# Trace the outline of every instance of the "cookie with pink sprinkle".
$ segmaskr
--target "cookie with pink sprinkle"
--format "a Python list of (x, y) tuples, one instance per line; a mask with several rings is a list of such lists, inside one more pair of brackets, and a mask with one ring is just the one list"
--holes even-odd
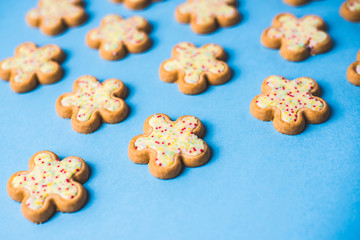
[(172, 51), (172, 58), (163, 62), (160, 67), (160, 77), (163, 81), (171, 83), (177, 83), (180, 91), (190, 95), (198, 94), (205, 91), (208, 85), (220, 85), (225, 83), (230, 80), (232, 72), (225, 61), (226, 57), (226, 53), (222, 47), (216, 44), (207, 44), (199, 48), (191, 43), (184, 42), (176, 45)]
[(21, 202), (21, 211), (26, 218), (35, 223), (42, 223), (48, 220), (56, 211), (65, 212), (73, 212), (77, 211), (85, 204), (87, 197), (87, 192), (81, 183), (86, 182), (89, 176), (89, 169), (86, 163), (80, 157), (68, 157), (60, 161), (58, 156), (54, 153), (49, 151), (42, 151), (33, 155), (29, 162), (29, 170), (17, 172), (8, 179), (7, 190), (10, 197), (16, 201)]
[(73, 92), (63, 94), (57, 99), (56, 108), (58, 115), (64, 118), (71, 118), (71, 123), (74, 130), (78, 132), (87, 134), (96, 131), (100, 126), (102, 122), (113, 124), (121, 122), (127, 115), (128, 111), (128, 107), (124, 100), (127, 94), (127, 89), (124, 83), (117, 79), (109, 79), (101, 83), (95, 77), (89, 76), (82, 76), (75, 81), (73, 87)]
[(53, 44), (40, 47), (37, 46), (33, 43), (23, 43), (15, 51), (15, 56), (6, 59), (0, 62), (0, 78), (10, 82), (10, 86), (12, 90), (18, 93), (28, 92), (33, 89), (39, 84), (51, 84), (60, 80), (63, 75), (63, 71), (59, 64), (65, 59), (65, 54), (59, 46)]
[(204, 128), (200, 120), (193, 116), (184, 116), (173, 122), (166, 114), (155, 114), (146, 119), (143, 129), (144, 133), (133, 138), (130, 143), (128, 149), (129, 158), (134, 162), (140, 164), (148, 164), (151, 174), (157, 178), (166, 179), (174, 178), (179, 175), (183, 166), (190, 167), (197, 167), (205, 164), (210, 159), (210, 150), (205, 141), (201, 139), (204, 133)]
[(275, 129), (281, 133), (292, 135), (300, 134), (305, 128), (306, 122), (313, 124), (317, 124), (322, 123), (328, 119), (329, 115), (329, 108), (326, 102), (321, 98), (317, 97), (320, 93), (320, 88), (316, 81), (307, 77), (303, 77), (293, 80), (289, 80), (280, 76), (271, 76), (265, 79), (261, 87), (262, 93), (253, 98), (250, 107), (250, 111), (253, 116), (263, 121), (272, 121)]
[(305, 60), (307, 58), (311, 55), (315, 55), (329, 51), (332, 46), (332, 41), (330, 37), (326, 32), (326, 25), (322, 18), (314, 15), (308, 15), (299, 19), (293, 15), (288, 13), (284, 13), (276, 16), (271, 27), (266, 29), (262, 34), (261, 41), (265, 47), (275, 49), (280, 49), (280, 55), (287, 60), (296, 62)]
[(352, 22), (360, 22), (360, 0), (346, 0), (341, 6), (340, 11), (340, 15), (345, 19)]
[(351, 64), (348, 69), (347, 72), (347, 77), (348, 81), (357, 86), (360, 86), (360, 50), (357, 55), (357, 61)]
[(27, 13), (26, 18), (27, 21), (31, 26), (40, 28), (42, 32), (48, 35), (57, 35), (61, 33), (69, 27), (74, 27), (83, 24), (87, 19), (87, 15), (83, 7), (84, 3), (83, 0), (39, 0), (38, 6)]
[(237, 9), (237, 0), (186, 0), (188, 1), (178, 6), (175, 13), (175, 17), (179, 23), (190, 23), (191, 28), (195, 33), (202, 34), (207, 34), (215, 31), (219, 27), (227, 27), (235, 25), (240, 21), (241, 17)]
[(118, 15), (111, 14), (106, 16), (102, 19), (100, 27), (92, 30), (87, 34), (86, 41), (88, 46), (95, 49), (99, 49), (100, 56), (107, 60), (117, 60), (126, 56), (128, 52), (133, 53), (138, 53), (146, 51), (151, 45), (151, 41), (148, 35), (151, 29), (150, 25), (146, 19), (139, 16), (135, 16), (125, 19)]

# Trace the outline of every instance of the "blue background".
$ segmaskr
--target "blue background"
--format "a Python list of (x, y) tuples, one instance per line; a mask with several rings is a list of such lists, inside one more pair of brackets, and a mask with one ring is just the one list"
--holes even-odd
[[(32, 41), (39, 45), (56, 43), (67, 52), (67, 59), (62, 65), (66, 73), (63, 79), (56, 84), (39, 87), (29, 93), (17, 94), (11, 90), (8, 82), (0, 80), (0, 239), (40, 238), (117, 239), (360, 239), (360, 107), (360, 88), (349, 83), (345, 77), (348, 66), (355, 61), (360, 44), (360, 25), (345, 21), (338, 13), (342, 0), (314, 1), (303, 7), (291, 7), (278, 0), (241, 0), (238, 8), (244, 19), (237, 26), (219, 30), (212, 34), (203, 36), (193, 33), (188, 25), (178, 24), (174, 18), (174, 10), (183, 0), (173, 0), (152, 4), (148, 9), (135, 12), (127, 9), (121, 4), (114, 4), (107, 0), (86, 1), (86, 9), (90, 17), (85, 25), (67, 30), (64, 34), (54, 37), (45, 36), (38, 29), (29, 27), (25, 21), (26, 12), (37, 4), (35, 0), (0, 1), (0, 60), (12, 56), (15, 48), (23, 42)], [(91, 168), (91, 177), (84, 185), (91, 196), (82, 210), (70, 214), (58, 213), (45, 224), (36, 225), (24, 218), (20, 210), (20, 204), (12, 200), (6, 192), (7, 179), (15, 172), (26, 169), (31, 155), (42, 150), (51, 150), (63, 158), (72, 155), (82, 157)], [(205, 140), (211, 148), (213, 154), (209, 163), (199, 168), (186, 168), (178, 178), (166, 181), (153, 178), (146, 165), (136, 165), (129, 160), (127, 153), (128, 144), (132, 137), (141, 133), (144, 120), (153, 113), (164, 113), (175, 119), (184, 115), (196, 115), (206, 126)], [(331, 106), (331, 115), (328, 121), (319, 125), (308, 125), (304, 132), (296, 136), (289, 136), (278, 133), (269, 122), (259, 121), (250, 114), (249, 107), (252, 98), (259, 93), (261, 84), (266, 77), (276, 74), (291, 79), (304, 76), (313, 77), (324, 91), (321, 96)], [(72, 130), (70, 120), (60, 118), (55, 112), (55, 102), (60, 95), (71, 91), (74, 80), (87, 73), (100, 79), (119, 78), (128, 86), (129, 92), (126, 102), (132, 111), (125, 121), (115, 125), (105, 124), (97, 131), (89, 135), (79, 134)], [(211, 86), (205, 93), (195, 96), (186, 96), (179, 91), (176, 84), (169, 84), (159, 80), (158, 69), (161, 62), (169, 58), (173, 47), (181, 41), (190, 41), (198, 46), (208, 43), (219, 43), (228, 53), (228, 63), (235, 74), (229, 83), (221, 86)], [(278, 50), (270, 50), (260, 44), (261, 32), (270, 25), (273, 18), (281, 12), (290, 12), (297, 15), (316, 14), (323, 17), (328, 26), (328, 31), (335, 44), (330, 52), (313, 57), (300, 63), (286, 62), (279, 54)], [(154, 28), (150, 35), (154, 44), (146, 53), (129, 55), (124, 60), (109, 62), (99, 57), (98, 51), (85, 46), (85, 36), (88, 31), (98, 26), (102, 18), (111, 12), (127, 17), (141, 15), (148, 19)]]

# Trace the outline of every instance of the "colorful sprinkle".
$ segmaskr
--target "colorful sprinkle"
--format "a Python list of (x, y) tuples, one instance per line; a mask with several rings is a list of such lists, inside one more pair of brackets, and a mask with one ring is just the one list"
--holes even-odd
[(51, 60), (55, 55), (59, 53), (59, 47), (53, 45), (49, 45), (39, 48), (38, 48), (33, 44), (26, 43), (19, 46), (16, 53), (15, 57), (9, 58), (2, 62), (1, 68), (5, 70), (12, 70), (16, 73), (13, 79), (17, 82), (24, 82), (28, 81), (30, 77), (38, 71), (47, 74), (54, 72), (56, 70), (57, 64)]
[(159, 166), (169, 166), (173, 164), (175, 154), (185, 154), (193, 156), (201, 154), (204, 150), (204, 145), (203, 140), (199, 139), (192, 131), (197, 127), (198, 121), (195, 117), (185, 117), (175, 122), (167, 122), (163, 116), (159, 115), (155, 115), (150, 119), (149, 123), (153, 130), (149, 136), (138, 138), (135, 143), (135, 149), (140, 150), (148, 148), (154, 149), (157, 153), (156, 164)]
[(146, 33), (138, 30), (139, 27), (144, 25), (147, 21), (143, 18), (138, 16), (131, 17), (127, 19), (123, 19), (117, 15), (107, 15), (103, 20), (100, 28), (95, 29), (90, 32), (90, 38), (94, 40), (101, 40), (103, 48), (108, 51), (115, 51), (120, 47), (122, 43), (136, 44), (134, 45), (143, 43), (146, 38)]
[(206, 72), (210, 72), (214, 74), (218, 74), (224, 72), (225, 66), (221, 62), (216, 59), (217, 54), (221, 52), (222, 48), (215, 44), (208, 44), (200, 48), (196, 48), (196, 47), (189, 43), (181, 43), (175, 46), (175, 51), (177, 51), (178, 55), (176, 58), (166, 61), (163, 68), (167, 71), (171, 71), (179, 69), (185, 72), (185, 82), (193, 84), (199, 81), (202, 73)]
[(117, 90), (120, 86), (120, 81), (113, 79), (108, 80), (103, 83), (98, 82), (97, 80), (92, 77), (88, 76), (84, 76), (77, 80), (79, 87), (77, 92), (73, 94), (66, 96), (60, 101), (63, 106), (74, 106), (79, 109), (77, 117), (78, 121), (86, 121), (90, 119), (94, 111), (98, 109), (106, 109), (110, 111), (115, 111), (119, 109), (121, 104), (119, 100), (112, 97), (112, 93)]
[(81, 169), (82, 165), (81, 161), (76, 158), (69, 157), (61, 161), (57, 159), (53, 159), (51, 155), (47, 153), (41, 153), (34, 158), (35, 167), (32, 171), (20, 173), (12, 179), (12, 186), (15, 188), (24, 188), (28, 190), (29, 196), (26, 201), (27, 208), (38, 209), (42, 207), (47, 197), (51, 194), (55, 194), (64, 199), (69, 199), (73, 198), (77, 195), (78, 191), (77, 187), (72, 183), (70, 181), (74, 174)]
[(229, 0), (193, 0), (179, 6), (179, 11), (183, 14), (194, 14), (196, 17), (196, 23), (200, 24), (204, 24), (213, 23), (213, 19), (216, 17), (222, 17), (220, 18), (228, 17), (232, 17), (237, 14), (237, 9), (229, 5)]
[(304, 48), (308, 48), (313, 55), (312, 49), (319, 44), (323, 43), (328, 37), (326, 33), (317, 29), (317, 25), (321, 22), (320, 21), (319, 17), (313, 16), (307, 16), (301, 19), (298, 19), (291, 15), (285, 14), (278, 19), (282, 26), (276, 27), (271, 27), (267, 34), (271, 38), (282, 38), (283, 42), (282, 44), (290, 50), (294, 51), (298, 51)]
[(324, 105), (322, 101), (312, 96), (309, 92), (314, 88), (315, 84), (313, 80), (305, 77), (292, 80), (288, 80), (282, 77), (278, 76), (273, 76), (266, 81), (266, 84), (273, 90), (267, 95), (262, 94), (256, 101), (257, 105), (261, 108), (275, 107), (281, 110), (281, 119), (286, 122), (296, 122), (298, 118), (298, 114), (299, 110), (304, 108), (308, 108), (314, 111), (318, 111), (322, 110)]

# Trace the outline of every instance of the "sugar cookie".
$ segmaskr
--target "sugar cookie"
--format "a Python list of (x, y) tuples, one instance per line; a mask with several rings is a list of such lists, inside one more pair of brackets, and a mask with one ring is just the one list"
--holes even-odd
[(181, 23), (190, 23), (191, 27), (193, 31), (199, 34), (205, 34), (210, 33), (214, 31), (219, 27), (226, 27), (236, 25), (240, 20), (240, 15), (236, 7), (237, 3), (237, 0), (188, 0), (187, 2), (182, 4), (176, 9), (175, 16), (177, 20)]
[(173, 122), (166, 114), (156, 114), (147, 118), (143, 127), (144, 134), (134, 137), (129, 144), (129, 157), (133, 162), (141, 164), (148, 164), (151, 174), (158, 178), (165, 179), (174, 178), (179, 175), (183, 165), (187, 167), (197, 167), (205, 164), (210, 159), (210, 150), (205, 142), (201, 138), (204, 133), (204, 128), (200, 120), (192, 116), (184, 116)]
[(325, 32), (326, 26), (324, 21), (320, 17), (312, 15), (308, 15), (298, 20), (293, 14), (284, 13), (276, 16), (272, 23), (272, 27), (266, 29), (263, 33), (261, 39), (262, 44), (266, 47), (276, 49), (280, 49), (281, 56), (290, 61), (301, 61), (306, 59), (310, 55), (314, 55), (325, 52), (331, 49), (332, 45), (332, 41), (329, 35)]
[(140, 16), (136, 16), (125, 19), (117, 15), (112, 14), (103, 18), (100, 27), (92, 30), (87, 34), (86, 41), (88, 46), (95, 49), (99, 49), (101, 57), (107, 60), (117, 60), (126, 56), (127, 52), (134, 53), (138, 53), (146, 51), (151, 46), (151, 41), (147, 33), (150, 32), (150, 26), (146, 19)]
[(253, 116), (263, 121), (273, 121), (273, 124), (276, 130), (283, 134), (294, 135), (301, 133), (305, 127), (305, 121), (314, 124), (322, 123), (327, 120), (329, 116), (329, 108), (326, 101), (316, 96), (320, 94), (320, 88), (316, 81), (307, 77), (303, 77), (293, 80), (289, 80), (280, 76), (270, 76), (264, 80), (261, 88), (263, 93), (253, 99), (250, 106), (250, 110)]
[(360, 22), (360, 0), (346, 0), (341, 6), (340, 11), (340, 15), (345, 19), (352, 22)]
[(347, 77), (348, 81), (357, 86), (360, 86), (360, 52), (359, 50), (357, 57), (357, 61), (351, 64), (348, 69), (347, 72)]
[(71, 118), (72, 128), (79, 133), (91, 133), (98, 129), (102, 122), (114, 124), (122, 121), (127, 116), (128, 108), (123, 98), (125, 98), (127, 94), (127, 89), (124, 83), (117, 79), (109, 79), (101, 83), (95, 78), (91, 76), (82, 76), (75, 81), (73, 87), (73, 92), (64, 94), (57, 99), (56, 108), (58, 115), (64, 118)]
[(163, 62), (160, 67), (160, 77), (163, 81), (172, 83), (173, 82), (178, 83), (179, 89), (182, 92), (186, 94), (198, 94), (206, 90), (208, 84), (215, 85), (223, 84), (231, 79), (231, 71), (227, 64), (223, 61), (226, 57), (226, 53), (221, 46), (214, 44), (207, 44), (199, 48), (195, 47), (193, 44), (184, 42), (185, 43), (180, 43), (175, 46), (172, 52), (172, 58)]
[(15, 50), (15, 56), (6, 59), (0, 62), (0, 78), (10, 82), (10, 85), (13, 91), (20, 93), (27, 92), (35, 88), (38, 83), (43, 84), (51, 84), (60, 80), (63, 76), (63, 72), (59, 64), (65, 57), (65, 55), (61, 48), (56, 45), (46, 45), (39, 48), (33, 43), (23, 43)]
[(127, 7), (134, 10), (144, 9), (144, 8), (148, 7), (151, 3), (156, 2), (163, 1), (161, 0), (111, 0), (112, 2), (117, 3), (122, 3)]
[(9, 196), (16, 201), (22, 202), (21, 209), (24, 216), (31, 221), (35, 223), (42, 223), (48, 220), (56, 211), (65, 212), (74, 212), (78, 210), (84, 205), (87, 198), (87, 193), (85, 189), (81, 184), (87, 181), (89, 174), (89, 169), (85, 162), (80, 157), (68, 157), (60, 161), (58, 156), (54, 153), (49, 151), (41, 151), (32, 156), (29, 162), (29, 170), (17, 172), (8, 179), (7, 189)]
[(293, 6), (300, 6), (308, 3), (312, 0), (283, 0), (285, 3)]
[(61, 33), (68, 27), (72, 27), (80, 25), (87, 20), (87, 15), (83, 7), (83, 0), (39, 0), (38, 6), (34, 9), (30, 10), (26, 16), (27, 21), (31, 26), (36, 27), (40, 27), (43, 33), (50, 35), (57, 35)]

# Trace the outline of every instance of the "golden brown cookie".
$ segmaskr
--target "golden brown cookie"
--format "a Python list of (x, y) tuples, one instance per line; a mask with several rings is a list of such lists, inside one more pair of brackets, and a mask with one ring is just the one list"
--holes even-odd
[(117, 15), (112, 14), (103, 18), (100, 28), (93, 29), (87, 34), (86, 41), (88, 46), (95, 49), (99, 49), (100, 55), (107, 60), (117, 60), (126, 56), (127, 52), (134, 53), (138, 53), (146, 51), (151, 45), (151, 41), (147, 33), (149, 33), (151, 28), (147, 20), (140, 16), (136, 16), (125, 19)]
[(340, 11), (340, 15), (345, 19), (352, 22), (360, 22), (360, 0), (346, 0), (341, 6)]
[(199, 48), (190, 43), (184, 42), (185, 43), (180, 43), (175, 46), (172, 52), (172, 58), (163, 62), (160, 67), (160, 77), (163, 81), (171, 83), (177, 83), (181, 92), (192, 95), (194, 94), (198, 94), (206, 90), (208, 84), (215, 85), (223, 84), (231, 79), (231, 71), (227, 64), (223, 61), (226, 57), (226, 53), (221, 46), (214, 44), (207, 44)]
[(263, 93), (253, 99), (250, 106), (250, 111), (253, 116), (263, 121), (273, 121), (274, 128), (281, 133), (292, 135), (300, 134), (304, 130), (306, 122), (313, 124), (318, 124), (327, 120), (329, 116), (329, 108), (325, 100), (317, 97), (320, 93), (320, 88), (316, 81), (307, 77), (303, 77), (293, 80), (289, 80), (280, 76), (270, 76), (264, 80), (261, 88)]
[(35, 8), (29, 11), (26, 17), (27, 21), (31, 26), (36, 27), (40, 27), (43, 33), (50, 35), (57, 35), (61, 33), (68, 27), (72, 27), (80, 25), (87, 20), (87, 15), (83, 7), (83, 0), (39, 0), (38, 6)]
[(237, 3), (237, 0), (188, 0), (187, 2), (182, 4), (176, 9), (175, 16), (177, 20), (181, 23), (190, 23), (191, 27), (193, 31), (199, 34), (205, 34), (210, 33), (214, 31), (219, 27), (226, 27), (236, 25), (240, 20), (240, 15), (236, 7)]
[(48, 220), (56, 211), (65, 212), (74, 212), (78, 210), (85, 204), (87, 197), (87, 193), (82, 184), (87, 181), (89, 174), (89, 169), (85, 162), (80, 157), (68, 157), (60, 161), (58, 156), (54, 153), (49, 151), (42, 151), (33, 155), (29, 162), (29, 170), (17, 172), (8, 179), (7, 189), (9, 196), (16, 201), (22, 202), (21, 209), (24, 216), (31, 221), (35, 223), (42, 223)]
[(156, 114), (147, 118), (143, 127), (144, 134), (134, 137), (131, 141), (128, 148), (129, 158), (134, 162), (140, 164), (148, 164), (151, 174), (157, 178), (166, 179), (174, 178), (179, 175), (183, 165), (187, 167), (197, 167), (205, 164), (210, 159), (210, 150), (205, 142), (201, 138), (204, 133), (204, 128), (200, 120), (192, 116), (184, 116), (173, 122), (166, 114)]
[(124, 83), (117, 79), (109, 79), (101, 83), (95, 78), (91, 76), (82, 76), (75, 81), (73, 87), (73, 92), (63, 94), (57, 99), (56, 108), (58, 115), (64, 118), (71, 118), (71, 123), (74, 130), (78, 132), (87, 134), (93, 132), (99, 128), (102, 122), (113, 124), (121, 122), (127, 116), (128, 108), (123, 98), (125, 98), (127, 94), (127, 89)]
[(128, 8), (135, 10), (143, 9), (149, 6), (151, 3), (156, 2), (163, 1), (161, 0), (111, 0), (112, 2), (117, 3), (124, 3), (124, 5)]
[(312, 0), (282, 0), (287, 4), (288, 4), (292, 6), (300, 6), (308, 3)]
[(325, 52), (331, 49), (332, 45), (332, 41), (329, 35), (325, 32), (326, 26), (325, 22), (320, 17), (312, 15), (308, 15), (298, 20), (293, 14), (286, 13), (276, 16), (272, 23), (272, 27), (266, 29), (261, 36), (261, 42), (266, 47), (276, 49), (280, 49), (281, 56), (287, 60), (292, 61), (301, 61), (306, 59), (310, 55), (314, 55)]
[(8, 58), (0, 62), (0, 78), (7, 81), (10, 81), (10, 85), (13, 91), (20, 93), (27, 92), (35, 88), (38, 83), (43, 84), (51, 84), (60, 80), (63, 76), (63, 72), (59, 64), (65, 57), (65, 55), (61, 48), (56, 45), (46, 45), (39, 48), (33, 43), (25, 43), (17, 47), (14, 57)]
[(357, 61), (351, 64), (348, 69), (347, 72), (347, 77), (348, 81), (357, 86), (360, 86), (360, 52), (359, 50), (357, 57)]

